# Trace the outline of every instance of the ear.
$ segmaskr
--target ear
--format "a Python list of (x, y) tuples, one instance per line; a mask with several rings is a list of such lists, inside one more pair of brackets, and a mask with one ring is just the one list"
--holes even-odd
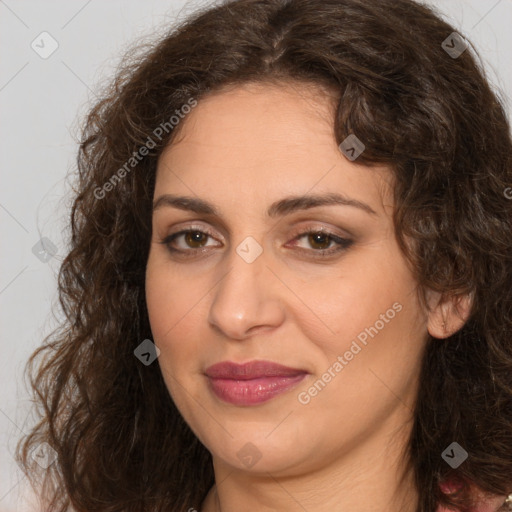
[(428, 291), (427, 298), (430, 309), (428, 313), (427, 329), (430, 335), (436, 338), (444, 339), (452, 335), (462, 328), (468, 319), (473, 305), (473, 293), (461, 294), (455, 294), (447, 296), (438, 292)]

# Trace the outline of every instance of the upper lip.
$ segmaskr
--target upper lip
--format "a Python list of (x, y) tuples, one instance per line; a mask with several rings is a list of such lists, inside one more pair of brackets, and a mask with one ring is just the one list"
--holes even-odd
[(304, 370), (285, 366), (269, 361), (259, 360), (255, 360), (243, 364), (239, 364), (229, 361), (220, 362), (209, 367), (205, 370), (205, 374), (211, 378), (246, 380), (254, 379), (264, 377), (285, 377), (296, 376), (301, 374), (308, 373)]

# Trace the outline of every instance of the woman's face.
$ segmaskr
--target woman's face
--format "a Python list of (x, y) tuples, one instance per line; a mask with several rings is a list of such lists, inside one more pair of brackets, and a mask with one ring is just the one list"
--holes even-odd
[[(154, 196), (153, 231), (146, 278), (147, 303), (154, 342), (160, 350), (158, 361), (170, 394), (187, 423), (220, 464), (250, 471), (284, 475), (319, 469), (358, 452), (376, 460), (398, 448), (389, 438), (398, 434), (402, 440), (408, 432), (399, 430), (412, 416), (421, 357), (427, 337), (426, 315), (417, 300), (416, 283), (396, 242), (392, 220), (391, 172), (385, 168), (368, 168), (348, 159), (337, 146), (333, 133), (333, 109), (325, 91), (288, 86), (250, 85), (225, 90), (200, 101), (184, 120), (180, 136), (159, 159)], [(226, 361), (238, 365), (255, 361), (274, 363), (293, 369), (288, 371), (261, 363), (247, 368), (227, 365), (216, 373), (209, 367)], [(321, 203), (330, 194), (339, 194), (346, 201)]]

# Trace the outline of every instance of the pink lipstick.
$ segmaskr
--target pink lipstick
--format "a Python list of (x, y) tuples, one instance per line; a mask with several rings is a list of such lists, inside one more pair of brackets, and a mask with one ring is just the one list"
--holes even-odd
[(208, 378), (210, 388), (217, 397), (228, 403), (241, 406), (255, 405), (269, 400), (275, 396), (285, 392), (294, 387), (309, 373), (302, 369), (292, 368), (268, 361), (256, 360), (241, 365), (229, 361), (218, 363), (206, 369), (205, 374)]

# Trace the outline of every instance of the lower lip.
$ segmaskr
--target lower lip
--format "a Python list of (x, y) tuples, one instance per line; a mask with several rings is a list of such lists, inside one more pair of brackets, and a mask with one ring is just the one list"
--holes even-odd
[(280, 394), (281, 394), (296, 386), (308, 374), (301, 374), (291, 377), (264, 377), (248, 380), (239, 380), (215, 378), (208, 378), (211, 389), (216, 396), (225, 402), (236, 405), (245, 406), (254, 405), (265, 402)]

